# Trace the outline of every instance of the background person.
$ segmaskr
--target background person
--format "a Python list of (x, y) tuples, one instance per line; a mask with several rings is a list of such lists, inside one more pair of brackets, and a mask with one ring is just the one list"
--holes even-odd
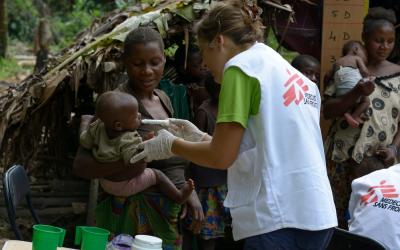
[[(380, 164), (387, 167), (395, 164), (397, 151), (400, 144), (400, 134), (398, 129), (400, 105), (399, 101), (400, 97), (400, 66), (390, 62), (387, 59), (394, 48), (395, 34), (394, 24), (396, 20), (393, 11), (380, 8), (371, 8), (364, 20), (362, 38), (368, 54), (368, 62), (367, 67), (371, 75), (376, 76), (375, 82), (361, 80), (353, 89), (343, 96), (334, 96), (335, 90), (328, 88), (325, 94), (327, 98), (324, 104), (323, 112), (326, 119), (336, 119), (330, 130), (327, 142), (327, 157), (330, 161), (328, 165), (328, 172), (332, 185), (340, 227), (347, 228), (346, 212), (351, 192), (350, 185), (355, 176), (360, 176), (357, 172), (361, 171), (370, 164)], [(357, 100), (363, 96), (369, 96), (372, 106), (366, 112), (371, 118), (363, 123), (362, 128), (351, 128), (343, 118), (343, 115), (356, 104)]]
[[(181, 205), (174, 202), (153, 188), (129, 197), (122, 201), (109, 196), (99, 203), (96, 209), (96, 222), (98, 226), (105, 228), (116, 234), (127, 233), (132, 235), (141, 234), (149, 234), (157, 236), (163, 240), (163, 249), (181, 250), (182, 240), (177, 227), (179, 214), (181, 210)], [(120, 85), (117, 90), (131, 95), (137, 98), (142, 119), (165, 119), (172, 117), (173, 111), (170, 101), (164, 92), (155, 88), (162, 77), (165, 63), (164, 46), (161, 36), (158, 32), (150, 28), (139, 28), (130, 32), (125, 40), (123, 59), (129, 79), (127, 83)], [(147, 166), (142, 163), (138, 163), (134, 166), (127, 169), (123, 161), (111, 163), (99, 163), (92, 157), (90, 152), (79, 147), (74, 163), (74, 174), (86, 178), (106, 178), (113, 181), (120, 181), (127, 180), (137, 175), (137, 171)], [(149, 163), (148, 167), (159, 169), (179, 188), (185, 183), (184, 172), (188, 162), (178, 157), (167, 157), (166, 159)], [(201, 226), (204, 217), (201, 205), (194, 191), (188, 200), (187, 205), (195, 221), (195, 229)], [(160, 126), (141, 124), (137, 131), (144, 139), (150, 133), (159, 130)], [(81, 122), (89, 126), (90, 120), (85, 119)]]

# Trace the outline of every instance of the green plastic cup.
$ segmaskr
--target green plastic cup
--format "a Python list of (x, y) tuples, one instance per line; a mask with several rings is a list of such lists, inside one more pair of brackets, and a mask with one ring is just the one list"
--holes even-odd
[(108, 240), (110, 233), (109, 231), (101, 228), (95, 227), (78, 226), (76, 227), (75, 240), (75, 244), (77, 245), (81, 244), (81, 250), (105, 250)]
[(33, 240), (32, 249), (35, 250), (55, 250), (63, 245), (64, 238), (66, 233), (65, 229), (48, 225), (38, 224), (33, 226)]

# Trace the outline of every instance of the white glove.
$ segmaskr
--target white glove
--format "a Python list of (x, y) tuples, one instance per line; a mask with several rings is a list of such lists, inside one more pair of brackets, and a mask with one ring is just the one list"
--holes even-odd
[(173, 156), (173, 153), (171, 152), (172, 142), (178, 138), (166, 130), (162, 129), (163, 130), (159, 130), (157, 136), (149, 140), (143, 142), (138, 145), (138, 149), (143, 149), (143, 151), (137, 154), (130, 159), (130, 163), (134, 163), (140, 160), (144, 159), (145, 162), (150, 162), (154, 160), (158, 160), (167, 159)]
[(194, 142), (199, 142), (203, 140), (206, 135), (206, 133), (198, 129), (194, 124), (187, 120), (171, 118), (168, 118), (169, 122), (168, 131), (169, 131), (176, 136), (182, 138), (187, 141)]

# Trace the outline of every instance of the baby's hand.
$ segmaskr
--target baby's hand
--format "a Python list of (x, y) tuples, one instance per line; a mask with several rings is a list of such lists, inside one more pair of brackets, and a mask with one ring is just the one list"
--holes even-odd
[(152, 131), (150, 132), (145, 135), (144, 135), (142, 139), (144, 140), (142, 141), (146, 141), (151, 139), (155, 137), (155, 133), (156, 132)]
[(375, 77), (370, 76), (362, 79), (357, 83), (356, 87), (360, 94), (364, 96), (368, 96), (373, 92), (375, 88), (375, 84), (374, 83)]
[(91, 115), (82, 115), (81, 118), (81, 122), (88, 122), (90, 123), (94, 121), (95, 120), (95, 116)]

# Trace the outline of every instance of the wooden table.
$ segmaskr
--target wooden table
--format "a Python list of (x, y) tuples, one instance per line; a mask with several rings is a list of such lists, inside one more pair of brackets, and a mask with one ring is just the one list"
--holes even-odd
[[(8, 240), (3, 247), (2, 250), (32, 250), (32, 242), (21, 241), (17, 240)], [(57, 250), (78, 250), (76, 249), (62, 247), (58, 247)]]

